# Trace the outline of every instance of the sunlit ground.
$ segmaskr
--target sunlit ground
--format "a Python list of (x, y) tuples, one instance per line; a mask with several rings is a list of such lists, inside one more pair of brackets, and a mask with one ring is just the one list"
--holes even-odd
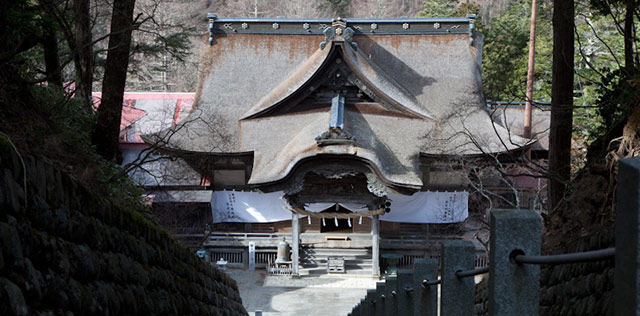
[[(375, 288), (375, 280), (371, 278), (355, 278), (351, 280), (346, 280), (339, 275), (333, 275), (322, 277), (305, 277), (311, 279), (307, 282), (300, 279), (293, 280), (283, 276), (276, 276), (277, 280), (270, 280), (265, 287), (265, 270), (259, 270), (252, 272), (241, 269), (230, 269), (226, 272), (237, 282), (245, 309), (253, 316), (256, 310), (262, 310), (264, 315), (304, 315), (314, 316), (347, 315), (360, 300), (365, 297), (367, 288)], [(287, 287), (292, 285), (300, 286), (306, 283), (308, 287)], [(348, 287), (350, 286), (364, 286), (360, 288)], [(280, 284), (289, 285), (286, 287), (278, 286)]]

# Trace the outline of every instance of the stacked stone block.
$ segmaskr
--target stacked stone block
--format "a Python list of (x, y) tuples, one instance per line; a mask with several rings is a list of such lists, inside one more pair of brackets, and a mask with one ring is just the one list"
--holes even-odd
[[(115, 204), (81, 185), (66, 173), (43, 160), (24, 157), (24, 167), (19, 157), (3, 140), (0, 144), (0, 315), (246, 315), (235, 282), (222, 272), (201, 261), (187, 249), (180, 246), (165, 232), (149, 222), (136, 211)], [(27, 173), (25, 190), (23, 173)]]

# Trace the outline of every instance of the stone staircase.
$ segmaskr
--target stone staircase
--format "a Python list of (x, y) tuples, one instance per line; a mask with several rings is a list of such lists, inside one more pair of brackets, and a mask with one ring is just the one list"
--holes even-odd
[(345, 274), (350, 275), (362, 275), (371, 276), (372, 272), (372, 263), (371, 248), (327, 248), (301, 247), (300, 252), (300, 262), (301, 266), (300, 275), (313, 274), (328, 274), (327, 269), (328, 257), (333, 256), (343, 257), (345, 262)]

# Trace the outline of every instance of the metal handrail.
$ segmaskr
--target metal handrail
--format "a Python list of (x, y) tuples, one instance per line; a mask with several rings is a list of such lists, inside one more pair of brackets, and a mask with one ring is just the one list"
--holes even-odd
[(441, 280), (439, 279), (431, 281), (426, 279), (422, 281), (422, 286), (425, 287), (437, 285), (441, 284)]
[(521, 254), (515, 255), (513, 258), (515, 262), (522, 264), (562, 264), (597, 261), (600, 260), (610, 259), (615, 257), (616, 249), (612, 247), (613, 248), (609, 248), (592, 251), (573, 253), (552, 255), (540, 256), (533, 256)]
[(462, 278), (469, 277), (481, 274), (484, 274), (489, 272), (489, 267), (484, 267), (480, 268), (477, 268), (477, 269), (461, 271), (461, 270), (456, 271), (455, 274), (458, 278)]

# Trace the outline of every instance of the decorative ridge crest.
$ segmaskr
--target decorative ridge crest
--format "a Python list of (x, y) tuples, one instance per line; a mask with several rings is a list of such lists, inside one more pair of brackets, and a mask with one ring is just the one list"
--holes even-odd
[(330, 41), (335, 40), (348, 42), (355, 49), (357, 49), (357, 44), (351, 41), (355, 32), (351, 27), (347, 27), (347, 21), (339, 17), (332, 20), (332, 25), (326, 28), (323, 32), (325, 39), (324, 41), (320, 43), (320, 49), (324, 49), (325, 47)]
[(315, 137), (318, 146), (333, 145), (352, 144), (356, 143), (354, 137), (344, 129), (344, 113), (345, 97), (338, 91), (332, 100), (329, 129), (321, 134)]
[(315, 137), (316, 143), (317, 141), (318, 146), (337, 145), (351, 145), (355, 143), (355, 138), (347, 131), (340, 128), (330, 128), (319, 135)]

